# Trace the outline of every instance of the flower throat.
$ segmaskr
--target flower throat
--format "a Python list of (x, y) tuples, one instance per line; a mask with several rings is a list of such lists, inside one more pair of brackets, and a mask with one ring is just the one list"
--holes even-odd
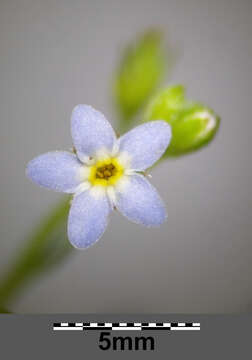
[(115, 176), (117, 172), (117, 168), (111, 163), (97, 168), (95, 176), (98, 179), (103, 179), (108, 180), (111, 176)]
[(97, 185), (106, 186), (115, 185), (124, 173), (124, 168), (115, 157), (102, 160), (98, 160), (95, 164), (91, 166), (90, 171), (89, 180), (92, 185)]

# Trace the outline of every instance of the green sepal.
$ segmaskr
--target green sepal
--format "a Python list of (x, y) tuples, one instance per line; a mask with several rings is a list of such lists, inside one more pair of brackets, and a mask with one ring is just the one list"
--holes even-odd
[(144, 121), (157, 120), (165, 120), (171, 125), (177, 118), (179, 112), (186, 106), (185, 91), (184, 86), (180, 85), (175, 85), (167, 88), (159, 92), (149, 103), (145, 111), (144, 117)]

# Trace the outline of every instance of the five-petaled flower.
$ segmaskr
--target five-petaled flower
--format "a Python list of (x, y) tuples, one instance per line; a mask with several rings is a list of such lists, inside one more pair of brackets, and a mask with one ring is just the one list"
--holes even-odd
[(50, 152), (37, 157), (28, 163), (27, 174), (30, 179), (39, 185), (57, 191), (74, 194), (70, 210), (68, 222), (68, 237), (73, 246), (77, 248), (86, 248), (95, 243), (103, 234), (106, 228), (110, 212), (115, 208), (132, 221), (147, 226), (158, 226), (166, 219), (165, 207), (156, 190), (147, 180), (142, 172), (154, 164), (162, 155), (169, 144), (171, 137), (171, 127), (164, 121), (160, 120), (144, 123), (138, 126), (117, 139), (112, 127), (103, 114), (86, 105), (77, 105), (73, 111), (71, 121), (71, 130), (75, 153), (63, 151)]

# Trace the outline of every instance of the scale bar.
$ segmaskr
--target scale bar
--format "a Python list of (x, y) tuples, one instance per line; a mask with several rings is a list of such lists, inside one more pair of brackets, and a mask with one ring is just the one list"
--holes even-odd
[(146, 323), (123, 323), (125, 322), (117, 323), (100, 323), (92, 322), (88, 323), (80, 322), (72, 323), (74, 322), (63, 322), (61, 323), (54, 323), (53, 330), (56, 331), (66, 330), (69, 331), (103, 331), (107, 330), (114, 331), (147, 331), (145, 330), (151, 331), (155, 330), (156, 331), (164, 330), (169, 331), (200, 331), (200, 323), (196, 322), (190, 323), (181, 322), (161, 323), (152, 323), (154, 322)]

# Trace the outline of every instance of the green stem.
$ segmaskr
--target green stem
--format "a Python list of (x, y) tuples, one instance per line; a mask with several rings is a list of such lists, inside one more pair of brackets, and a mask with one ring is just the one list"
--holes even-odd
[(69, 197), (60, 202), (57, 207), (53, 210), (37, 228), (28, 240), (26, 245), (18, 255), (16, 260), (11, 268), (5, 275), (0, 284), (0, 308), (3, 307), (11, 301), (21, 289), (24, 286), (35, 276), (47, 270), (61, 260), (70, 253), (72, 248), (67, 239), (66, 234), (66, 222), (69, 209)]

